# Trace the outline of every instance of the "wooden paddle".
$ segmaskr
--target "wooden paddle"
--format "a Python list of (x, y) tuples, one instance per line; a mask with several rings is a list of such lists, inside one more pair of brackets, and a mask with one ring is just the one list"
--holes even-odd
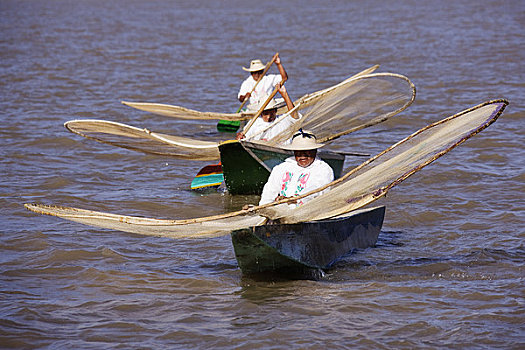
[[(239, 121), (220, 120), (217, 125), (217, 130), (221, 132), (236, 132), (240, 126), (241, 122)], [(261, 75), (249, 93), (251, 95), (259, 83), (264, 77), (271, 66), (275, 61), (278, 56), (277, 52), (267, 64)], [(236, 112), (236, 114), (240, 112), (242, 108), (249, 99), (249, 97), (246, 97)]]
[(266, 107), (276, 94), (279, 90), (283, 83), (284, 85), (285, 80), (284, 79), (278, 84), (277, 84), (272, 92), (254, 116), (250, 121), (245, 127), (243, 130), (244, 134), (245, 133), (249, 130), (256, 120), (262, 113)]

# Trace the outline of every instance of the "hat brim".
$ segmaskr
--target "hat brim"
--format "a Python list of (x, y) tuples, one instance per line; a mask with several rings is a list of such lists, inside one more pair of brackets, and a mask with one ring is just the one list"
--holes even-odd
[(325, 144), (319, 143), (318, 143), (315, 145), (308, 145), (294, 146), (290, 144), (281, 146), (282, 149), (295, 151), (304, 150), (311, 150), (318, 149), (326, 145)]
[(253, 69), (242, 67), (243, 70), (252, 73), (250, 72), (255, 72), (262, 71), (266, 68), (263, 66), (262, 68), (258, 69)]
[(265, 107), (264, 111), (270, 110), (273, 109), (278, 109), (282, 107), (286, 106), (286, 102), (285, 101), (277, 103), (273, 106), (269, 107)]

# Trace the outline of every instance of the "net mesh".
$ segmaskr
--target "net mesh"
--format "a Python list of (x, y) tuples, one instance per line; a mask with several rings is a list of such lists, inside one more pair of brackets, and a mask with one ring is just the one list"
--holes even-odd
[(141, 110), (160, 115), (170, 117), (181, 119), (188, 119), (215, 120), (219, 119), (223, 120), (240, 121), (249, 119), (254, 116), (254, 112), (228, 113), (202, 112), (179, 106), (155, 103), (135, 102), (122, 101), (122, 104)]
[(202, 160), (214, 160), (219, 158), (218, 143), (216, 142), (195, 140), (188, 138), (152, 132), (147, 129), (142, 129), (120, 123), (101, 120), (73, 120), (65, 123), (64, 126), (69, 130), (84, 137), (108, 144), (124, 148), (152, 154), (172, 156), (183, 159)]
[(502, 99), (483, 103), (423, 128), (375, 156), (328, 185), (296, 198), (302, 198), (329, 187), (330, 190), (298, 207), (291, 209), (285, 204), (290, 200), (275, 202), (245, 210), (208, 217), (183, 220), (161, 220), (110, 214), (81, 209), (50, 206), (39, 204), (26, 204), (27, 209), (43, 214), (56, 216), (73, 221), (95, 226), (148, 235), (175, 237), (203, 237), (227, 234), (233, 230), (251, 226), (264, 224), (267, 218), (285, 223), (293, 223), (324, 219), (347, 213), (364, 206), (384, 196), (391, 188), (489, 126), (499, 117), (509, 102)]
[(277, 145), (287, 140), (300, 128), (306, 129), (314, 133), (320, 142), (325, 142), (333, 140), (339, 137), (382, 122), (406, 109), (414, 101), (416, 93), (415, 87), (409, 79), (402, 75), (390, 73), (376, 73), (349, 79), (325, 91), (305, 97), (296, 107), (302, 115), (301, 119), (290, 128), (268, 142), (272, 145)]
[(194, 219), (182, 220), (172, 220), (147, 218), (114, 214), (70, 207), (54, 206), (39, 204), (25, 204), (26, 208), (37, 213), (59, 217), (67, 220), (92, 226), (121, 231), (153, 236), (160, 236), (174, 238), (189, 238), (212, 237), (228, 234), (233, 230), (253, 226), (262, 225), (267, 219), (256, 215), (224, 215)]
[[(415, 87), (407, 78), (401, 75), (390, 73), (376, 73), (350, 78), (335, 86), (307, 96), (296, 107), (303, 116), (293, 127), (283, 132), (267, 142), (271, 146), (277, 146), (292, 136), (300, 127), (313, 131), (321, 142), (329, 141), (349, 133), (381, 122), (399, 113), (410, 105), (415, 97)], [(154, 154), (165, 155), (194, 160), (212, 160), (220, 157), (216, 142), (200, 141), (184, 137), (157, 133), (119, 123), (100, 120), (75, 120), (64, 123), (67, 129), (82, 136), (116, 146)], [(277, 122), (283, 118), (278, 118)]]

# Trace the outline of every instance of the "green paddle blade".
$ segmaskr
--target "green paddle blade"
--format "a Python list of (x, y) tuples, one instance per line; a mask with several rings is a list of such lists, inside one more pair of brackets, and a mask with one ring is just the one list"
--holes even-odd
[(242, 122), (238, 121), (220, 120), (217, 125), (217, 130), (220, 132), (225, 132), (236, 133), (239, 128), (241, 123)]

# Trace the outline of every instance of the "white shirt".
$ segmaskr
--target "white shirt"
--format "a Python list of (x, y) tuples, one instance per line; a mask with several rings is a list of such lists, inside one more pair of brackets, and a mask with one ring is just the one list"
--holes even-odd
[[(275, 87), (282, 79), (281, 75), (270, 74), (264, 76), (258, 84), (255, 90), (251, 94), (249, 101), (248, 100), (246, 104), (248, 109), (258, 109), (258, 107), (271, 93)], [(238, 99), (239, 97), (244, 95), (251, 91), (256, 83), (251, 74), (241, 85), (238, 95)]]
[[(297, 195), (301, 195), (321, 187), (333, 181), (334, 177), (332, 168), (325, 162), (317, 157), (312, 164), (305, 168), (298, 165), (294, 157), (289, 157), (282, 163), (273, 168), (269, 178), (263, 189), (259, 205), (273, 202), (278, 195), (289, 197)], [(307, 201), (312, 199), (326, 191), (325, 190), (307, 197), (300, 200), (297, 205), (300, 205)], [(291, 207), (295, 207), (296, 205), (291, 205)]]
[[(275, 121), (271, 122), (265, 122), (261, 116), (257, 118), (253, 124), (250, 128), (245, 134), (245, 138), (251, 141), (262, 140), (266, 141), (271, 140), (278, 135), (283, 132), (290, 128), (296, 120), (291, 115), (285, 116), (282, 115), (277, 117)], [(259, 132), (263, 130), (264, 130), (282, 117), (283, 119), (267, 130), (262, 133)], [(288, 144), (292, 140), (287, 140), (281, 144)]]

